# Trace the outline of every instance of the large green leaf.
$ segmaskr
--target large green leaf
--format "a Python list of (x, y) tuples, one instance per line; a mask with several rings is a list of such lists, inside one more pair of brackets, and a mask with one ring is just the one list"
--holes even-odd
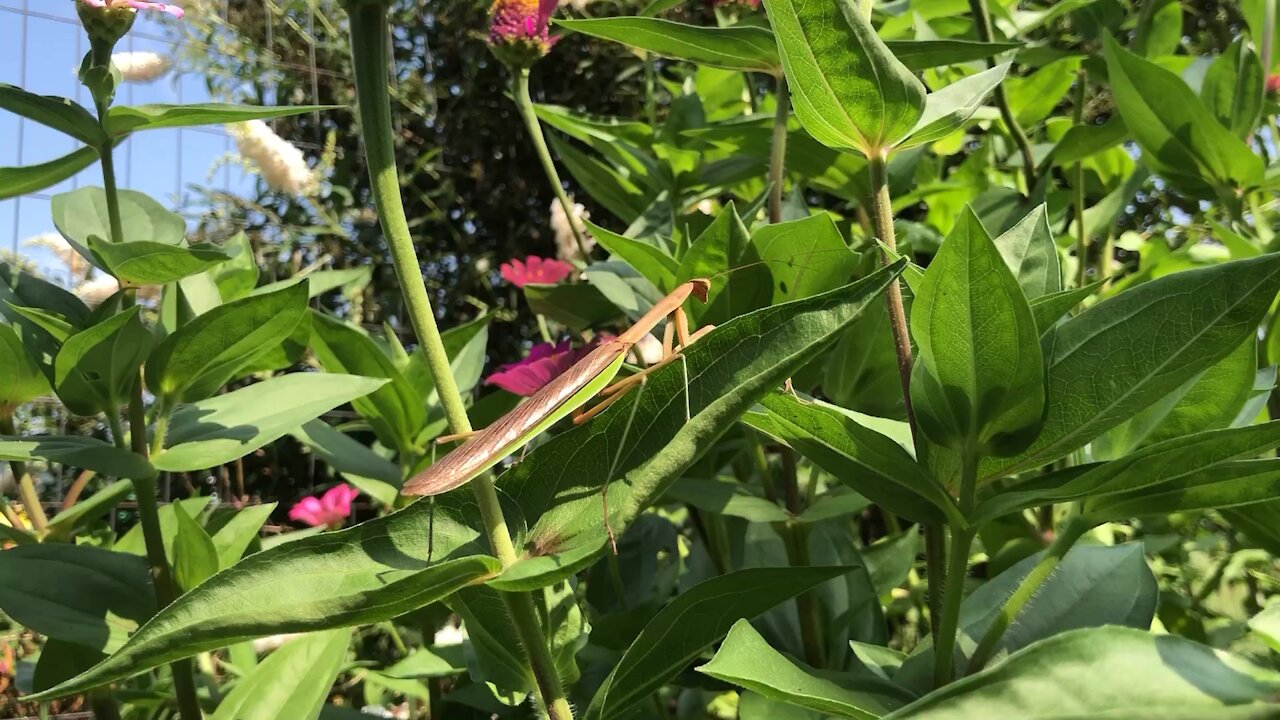
[(675, 277), (680, 264), (664, 250), (656, 245), (617, 234), (587, 221), (583, 221), (590, 233), (606, 250), (624, 260), (662, 292), (670, 292), (676, 285)]
[(760, 262), (759, 253), (734, 205), (731, 201), (711, 223), (695, 238), (681, 258), (675, 281), (682, 282), (697, 278), (707, 278), (712, 280), (706, 304), (690, 307), (690, 316), (700, 324), (718, 324), (769, 304), (775, 290), (771, 282), (770, 266)]
[(177, 329), (155, 348), (146, 365), (146, 386), (163, 404), (172, 407), (178, 403), (204, 399), (213, 395), (255, 357), (282, 343), (307, 315), (308, 284), (304, 282), (272, 293), (252, 296), (214, 308)]
[[(830, 216), (824, 212), (804, 218), (765, 225), (756, 230), (750, 238), (755, 257), (749, 261), (761, 263), (772, 279), (773, 291), (772, 303), (777, 303), (808, 297), (843, 286), (853, 276), (860, 259), (858, 254), (850, 249)], [(734, 283), (734, 273), (725, 277), (728, 283)]]
[(232, 392), (190, 404), (182, 404), (173, 412), (163, 449), (152, 457), (152, 464), (158, 469), (172, 471), (190, 471), (209, 468), (240, 458), (334, 408), (368, 394), (387, 383), (384, 379), (327, 373), (295, 373), (269, 379)]
[(926, 88), (887, 48), (854, 0), (834, 0), (830, 2), (798, 2), (794, 0), (764, 0), (768, 17), (776, 36), (797, 117), (812, 136), (829, 147), (858, 150), (866, 154), (891, 147), (910, 134), (925, 109)]
[(173, 563), (174, 579), (182, 591), (192, 590), (219, 570), (218, 552), (209, 533), (186, 512), (180, 504), (174, 504), (174, 510), (177, 520), (176, 536), (173, 543)]
[(1034, 209), (1015, 225), (993, 241), (1018, 282), (1029, 302), (1059, 292), (1063, 289), (1060, 263), (1052, 231), (1048, 225), (1048, 207), (1042, 204)]
[(863, 720), (874, 720), (910, 702), (915, 697), (892, 683), (871, 675), (822, 673), (789, 658), (771, 647), (746, 619), (736, 622), (711, 662), (696, 668), (700, 672), (758, 693), (768, 698), (816, 710), (826, 715)]
[(67, 179), (93, 164), (99, 157), (97, 150), (90, 147), (82, 147), (72, 152), (50, 161), (32, 165), (13, 167), (0, 167), (0, 201), (46, 189)]
[(1022, 44), (1015, 42), (984, 42), (956, 39), (917, 39), (915, 40), (887, 40), (885, 44), (895, 57), (910, 70), (919, 71), (935, 67), (947, 66), (985, 59), (1009, 50), (1020, 48)]
[(911, 396), (921, 430), (934, 442), (951, 448), (1002, 456), (1012, 455), (1026, 448), (1035, 439), (1042, 422), (1045, 404), (1044, 363), (1036, 323), (1019, 283), (971, 208), (965, 211), (926, 271), (912, 305), (911, 330), (919, 349), (911, 386)]
[(548, 137), (551, 148), (583, 190), (607, 210), (628, 225), (642, 215), (652, 200), (644, 190), (624, 174), (599, 158), (582, 151), (553, 134)]
[(108, 652), (118, 649), (133, 631), (154, 613), (155, 601), (146, 560), (136, 556), (83, 545), (49, 543), (20, 546), (0, 553), (0, 610), (22, 625), (49, 637)]
[[(48, 538), (55, 541), (65, 541), (78, 529), (83, 525), (99, 519), (106, 514), (133, 491), (133, 483), (129, 480), (118, 480), (93, 493), (86, 498), (82, 498), (71, 507), (60, 511), (47, 524)], [(138, 474), (131, 477), (146, 477)], [(135, 455), (138, 460), (142, 457)]]
[(136, 479), (148, 479), (155, 476), (156, 471), (144, 457), (95, 438), (84, 436), (36, 436), (14, 437), (0, 436), (0, 459), (28, 462), (34, 459), (39, 459), (94, 471), (105, 476)]
[(1280, 289), (1280, 256), (1264, 256), (1179, 273), (1147, 282), (1099, 303), (1059, 327), (1049, 369), (1048, 415), (1042, 432), (1030, 448), (1019, 457), (1000, 463), (984, 464), (983, 476), (991, 477), (1037, 467), (1055, 461), (1147, 407), (1229, 354), (1253, 333)]
[(228, 260), (230, 256), (219, 246), (207, 242), (188, 246), (140, 240), (122, 243), (111, 243), (96, 235), (89, 238), (88, 247), (102, 268), (120, 280), (122, 284), (141, 285), (162, 285), (203, 272)]
[(321, 366), (329, 373), (346, 373), (373, 378), (384, 378), (388, 381), (374, 392), (356, 399), (352, 406), (372, 427), (382, 443), (403, 453), (411, 451), (418, 432), (425, 421), (425, 398), (416, 394), (412, 385), (390, 357), (361, 329), (318, 312), (312, 314), (313, 330), (313, 350)]
[(1280, 459), (1243, 460), (1218, 464), (1198, 472), (1185, 474), (1179, 478), (1155, 487), (1133, 492), (1089, 498), (1084, 502), (1084, 512), (1090, 519), (1101, 522), (1147, 515), (1165, 515), (1174, 513), (1235, 507), (1265, 502), (1280, 498)]
[(801, 401), (787, 394), (776, 393), (767, 396), (760, 401), (766, 413), (749, 412), (743, 419), (747, 424), (790, 446), (852, 488), (892, 512), (918, 522), (942, 522), (949, 517), (954, 523), (961, 520), (954, 501), (916, 462), (904, 449), (891, 439), (859, 423), (847, 410), (818, 401)]
[(1211, 113), (1224, 126), (1243, 139), (1247, 139), (1256, 126), (1263, 113), (1264, 85), (1264, 72), (1258, 57), (1245, 43), (1243, 38), (1237, 38), (1210, 66), (1205, 74), (1200, 95)]
[(232, 517), (214, 531), (211, 538), (217, 555), (218, 569), (225, 569), (239, 560), (258, 537), (262, 527), (278, 505), (274, 502), (252, 505), (233, 512)]
[(85, 108), (66, 98), (37, 95), (12, 85), (0, 83), (0, 108), (60, 131), (88, 145), (96, 147), (104, 145), (108, 140), (94, 116)]
[(18, 333), (12, 326), (0, 322), (0, 377), (7, 378), (0, 386), (0, 409), (18, 407), (48, 392), (50, 388), (45, 376), (24, 347)]
[(341, 629), (308, 634), (290, 641), (272, 653), (246, 677), (241, 679), (219, 704), (210, 720), (314, 720), (319, 714), (346, 659), (351, 634), (349, 630)]
[[(56, 195), (51, 199), (50, 206), (55, 226), (68, 242), (90, 261), (102, 265), (89, 246), (91, 237), (112, 241), (106, 192), (102, 187), (86, 186), (76, 190)], [(182, 217), (164, 207), (154, 199), (142, 193), (129, 190), (120, 190), (117, 194), (125, 244), (140, 241), (177, 247), (185, 235), (186, 224)]]
[(710, 448), (754, 402), (829, 345), (878, 296), (902, 268), (897, 263), (849, 286), (815, 297), (766, 308), (727, 322), (682, 352), (683, 358), (649, 375), (647, 384), (593, 421), (558, 436), (532, 452), (499, 479), (499, 487), (534, 521), (522, 544), (533, 551), (492, 583), (501, 589), (527, 589), (545, 586), (568, 576), (590, 563), (608, 543), (600, 493), (607, 489), (610, 526), (618, 533), (659, 497), (699, 457)]
[(116, 653), (89, 671), (31, 699), (61, 697), (112, 682), (177, 659), (263, 635), (333, 629), (388, 620), (441, 599), (497, 571), (498, 563), (494, 558), (474, 554), (481, 520), (473, 499), (459, 495), (460, 503), (437, 497), (433, 512), (431, 501), (421, 501), (397, 513), (338, 532), (323, 533), (286, 543), (250, 556), (214, 576), (167, 607), (136, 632)]
[(993, 90), (1004, 80), (1010, 65), (1006, 63), (964, 78), (928, 95), (923, 112), (908, 136), (895, 146), (902, 149), (939, 140), (963, 128)]
[(71, 336), (64, 342), (55, 360), (54, 386), (59, 397), (72, 412), (87, 416), (102, 412), (114, 412), (125, 402), (138, 379), (140, 368), (152, 346), (154, 336), (141, 320), (139, 307), (135, 306)]
[(626, 710), (655, 691), (686, 667), (711, 645), (723, 637), (739, 619), (754, 617), (783, 602), (850, 571), (849, 567), (778, 567), (739, 570), (707, 580), (681, 593), (662, 608), (629, 646), (593, 698), (585, 714), (589, 720), (618, 717)]
[(1263, 162), (1244, 142), (1220, 124), (1179, 76), (1133, 54), (1121, 47), (1108, 35), (1105, 39), (1105, 52), (1110, 83), (1115, 101), (1121, 115), (1143, 152), (1143, 161), (1157, 173), (1188, 192), (1202, 194), (1214, 187), (1223, 192), (1257, 186), (1263, 179)]
[[(1123, 628), (1098, 628), (1063, 633), (1015, 653), (998, 666), (953, 683), (892, 714), (890, 720), (974, 720), (978, 718), (1018, 718), (1022, 720), (1080, 720), (1105, 717), (1129, 720), (1208, 720), (1212, 718), (1275, 718), (1275, 706), (1269, 704), (1280, 689), (1280, 674), (1253, 666), (1242, 660), (1182, 638)], [(1258, 712), (1223, 714), (1226, 707), (1252, 705)]]
[(150, 105), (112, 107), (108, 113), (106, 123), (107, 132), (114, 137), (143, 130), (237, 123), (257, 119), (270, 119), (313, 112), (335, 110), (335, 106), (284, 105), (268, 107), (242, 106), (225, 104), (207, 103), (180, 105), (154, 104)]
[(781, 63), (772, 34), (766, 29), (744, 25), (724, 27), (702, 27), (649, 17), (613, 17), (577, 20), (557, 19), (556, 25), (590, 36), (612, 41), (663, 56), (731, 70), (781, 74)]
[(403, 481), (401, 470), (397, 464), (381, 456), (362, 443), (332, 427), (322, 420), (317, 419), (306, 423), (291, 433), (294, 437), (311, 449), (314, 454), (358, 488), (387, 505), (393, 504)]

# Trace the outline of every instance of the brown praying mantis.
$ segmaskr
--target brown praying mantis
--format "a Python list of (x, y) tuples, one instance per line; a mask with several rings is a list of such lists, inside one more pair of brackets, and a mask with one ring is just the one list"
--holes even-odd
[[(473, 433), (443, 437), (441, 442), (466, 438), (464, 443), (405, 483), (402, 492), (409, 495), (435, 496), (461, 486), (497, 464), (563, 418), (573, 413), (573, 423), (580, 424), (602, 412), (645, 381), (648, 375), (680, 357), (681, 351), (714, 328), (709, 325), (692, 332), (682, 306), (691, 295), (706, 303), (710, 287), (709, 279), (692, 279), (682, 284), (660, 300), (633, 325), (620, 335), (601, 344), (562, 374), (490, 426)], [(658, 362), (611, 385), (630, 350), (665, 318), (670, 318), (664, 330), (663, 355)], [(597, 395), (605, 399), (586, 411), (581, 409)]]

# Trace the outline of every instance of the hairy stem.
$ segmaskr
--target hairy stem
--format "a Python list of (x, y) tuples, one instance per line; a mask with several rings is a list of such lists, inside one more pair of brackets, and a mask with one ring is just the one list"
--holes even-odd
[(785, 78), (780, 76), (777, 81), (776, 106), (772, 132), (769, 178), (770, 190), (768, 209), (770, 223), (780, 223), (782, 218), (783, 186), (784, 182), (787, 139), (787, 127), (790, 111), (790, 101), (788, 84)]
[[(389, 34), (386, 1), (347, 1), (346, 8), (349, 16), (358, 105), (366, 156), (375, 202), (415, 333), (425, 353), (452, 433), (468, 433), (472, 428), (453, 375), (417, 259), (402, 202), (393, 141), (387, 65)], [(571, 720), (573, 716), (559, 679), (531, 596), (527, 593), (503, 593), (504, 599), (528, 658), (544, 708), (550, 720)], [(490, 547), (505, 568), (519, 560), (491, 478), (484, 473), (470, 482), (480, 508)]]
[[(964, 580), (967, 574), (969, 554), (975, 532), (969, 528), (953, 528), (946, 572), (946, 587), (938, 633), (935, 643), (935, 662), (934, 687), (942, 687), (953, 681), (955, 670), (954, 654), (963, 594)], [(960, 492), (960, 509), (966, 516), (972, 511), (976, 487), (979, 455), (970, 447), (963, 452)]]
[(1066, 521), (1041, 559), (1032, 569), (1006, 601), (1002, 608), (984, 634), (968, 663), (966, 674), (971, 674), (982, 670), (997, 650), (1001, 639), (1023, 608), (1053, 572), (1070, 549), (1090, 528), (1090, 524), (1078, 515)]
[[(1034, 157), (1028, 136), (1015, 118), (1003, 86), (997, 84), (993, 95), (1005, 125), (1018, 148), (1022, 157), (1028, 194), (1033, 191), (1037, 182), (1037, 175)], [(993, 30), (990, 14), (986, 0), (969, 0), (973, 21), (981, 42), (992, 42)], [(987, 58), (988, 67), (995, 67), (994, 58)]]
[(532, 139), (543, 169), (565, 213), (576, 243), (584, 261), (589, 260), (589, 250), (586, 244), (583, 232), (573, 211), (573, 206), (564, 189), (547, 144), (529, 92), (529, 68), (521, 68), (515, 76), (513, 96), (520, 114)]
[[(896, 277), (886, 292), (886, 301), (894, 343), (904, 407), (918, 461), (923, 458), (923, 443), (917, 426), (910, 394), (910, 380), (913, 356), (900, 282)], [(867, 157), (872, 195), (872, 219), (876, 235), (891, 252), (897, 252), (891, 200), (887, 172), (887, 159), (884, 152)], [(929, 583), (927, 599), (931, 618), (931, 630), (935, 643), (938, 638), (938, 620), (942, 610), (941, 598), (945, 585), (944, 557), (946, 552), (944, 527), (927, 522), (922, 525), (925, 541), (925, 556)], [(882, 259), (887, 266), (889, 259), (885, 254)]]

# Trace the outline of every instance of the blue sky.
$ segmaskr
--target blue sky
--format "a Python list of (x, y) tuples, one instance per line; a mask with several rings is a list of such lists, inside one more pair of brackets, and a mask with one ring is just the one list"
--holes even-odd
[[(0, 82), (21, 86), (32, 92), (68, 97), (87, 105), (91, 100), (79, 84), (75, 72), (88, 46), (71, 0), (0, 0)], [(210, 171), (216, 161), (235, 148), (220, 127), (196, 129), (150, 131), (130, 139), (116, 150), (119, 185), (143, 192), (189, 217), (198, 216), (200, 208), (178, 196), (192, 183), (243, 193), (251, 191), (255, 182), (234, 165), (221, 168), (211, 180)], [(54, 230), (49, 214), (48, 196), (87, 185), (102, 185), (100, 168), (96, 164), (72, 179), (34, 196), (0, 202), (0, 250), (13, 250), (36, 261), (43, 268), (51, 269), (51, 257), (46, 251), (22, 247), (23, 239)], [(77, 142), (57, 132), (0, 110), (0, 166), (25, 165), (49, 160), (75, 150)], [(150, 85), (124, 85), (117, 96), (117, 104), (209, 102), (202, 78), (174, 71)], [(173, 42), (161, 39), (176, 35), (148, 13), (141, 13), (132, 32), (116, 49), (174, 54)]]

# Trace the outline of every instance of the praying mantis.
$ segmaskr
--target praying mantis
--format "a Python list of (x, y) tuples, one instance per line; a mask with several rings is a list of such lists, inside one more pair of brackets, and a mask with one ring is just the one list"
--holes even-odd
[[(708, 325), (691, 332), (683, 304), (691, 295), (706, 303), (711, 280), (699, 278), (684, 282), (656, 303), (648, 312), (622, 334), (601, 344), (558, 377), (490, 426), (476, 432), (442, 439), (466, 439), (462, 445), (406, 482), (401, 492), (408, 495), (434, 496), (460, 487), (497, 464), (563, 418), (572, 414), (574, 423), (579, 424), (602, 412), (644, 381), (649, 374), (680, 357), (680, 352), (715, 327)], [(670, 317), (664, 332), (663, 356), (660, 361), (639, 372), (611, 385), (630, 350), (664, 319)], [(597, 395), (606, 399), (587, 410), (581, 409)]]

